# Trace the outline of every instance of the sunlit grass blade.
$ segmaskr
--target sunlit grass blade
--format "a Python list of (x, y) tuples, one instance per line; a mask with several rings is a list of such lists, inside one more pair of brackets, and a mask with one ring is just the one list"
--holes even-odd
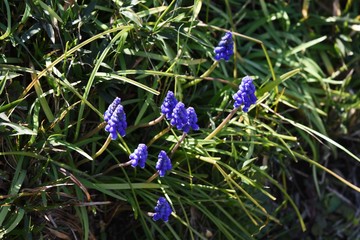
[(10, 8), (8, 1), (9, 0), (4, 0), (5, 8), (6, 8), (7, 20), (7, 27), (5, 33), (4, 33), (0, 36), (0, 40), (3, 40), (9, 36), (11, 32), (11, 16), (12, 18)]
[(131, 84), (139, 88), (141, 88), (153, 94), (157, 95), (161, 94), (159, 92), (145, 85), (133, 80), (126, 77), (120, 76), (116, 74), (112, 73), (97, 72), (95, 75), (96, 77), (100, 77), (106, 79), (116, 79), (124, 82), (125, 83)]
[(299, 73), (302, 70), (300, 69), (294, 69), (280, 76), (281, 77), (274, 81), (272, 81), (268, 83), (264, 86), (258, 90), (257, 89), (257, 94), (258, 96), (262, 96), (264, 93), (269, 92), (273, 89), (280, 85), (280, 84), (284, 82), (288, 79)]
[(107, 30), (92, 37), (77, 45), (65, 53), (55, 60), (48, 66), (38, 74), (37, 78), (33, 79), (32, 81), (26, 88), (23, 92), (21, 96), (22, 97), (24, 97), (30, 90), (38, 80), (44, 76), (56, 65), (66, 58), (86, 45), (104, 36), (104, 35), (123, 30), (124, 29), (131, 28), (133, 27), (125, 26), (119, 26), (121, 27), (117, 27)]
[(327, 36), (323, 36), (318, 38), (302, 44), (292, 49), (288, 52), (287, 51), (286, 56), (289, 56), (298, 53), (298, 52), (306, 50), (308, 48), (313, 46), (326, 40)]

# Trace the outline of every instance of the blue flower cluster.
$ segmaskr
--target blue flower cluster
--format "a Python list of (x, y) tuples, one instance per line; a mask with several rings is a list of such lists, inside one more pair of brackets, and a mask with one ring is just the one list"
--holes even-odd
[(145, 163), (148, 156), (147, 146), (146, 145), (141, 143), (142, 144), (139, 144), (137, 148), (131, 155), (130, 153), (129, 159), (130, 159), (132, 163), (131, 164), (132, 167), (136, 167), (138, 165), (142, 168), (146, 167), (145, 166)]
[(175, 107), (172, 114), (171, 125), (176, 126), (177, 129), (186, 133), (190, 132), (191, 127), (194, 131), (199, 130), (199, 126), (197, 124), (197, 116), (195, 111), (194, 108), (190, 107), (186, 109), (185, 108), (184, 104), (180, 101)]
[(187, 120), (187, 124), (183, 127), (183, 131), (187, 133), (189, 132), (190, 128), (191, 128), (196, 131), (199, 130), (199, 127), (197, 123), (198, 119), (197, 120), (197, 115), (194, 108), (192, 107), (188, 107), (186, 111), (187, 111), (188, 118)]
[(154, 209), (155, 211), (154, 215), (153, 216), (153, 220), (156, 221), (160, 219), (161, 219), (166, 222), (168, 221), (168, 219), (172, 212), (172, 210), (169, 203), (168, 202), (164, 197), (160, 197), (157, 202), (157, 204)]
[(170, 120), (170, 124), (175, 127), (179, 130), (184, 132), (187, 133), (192, 129), (196, 131), (200, 129), (197, 123), (198, 119), (195, 111), (194, 108), (190, 107), (186, 109), (184, 103), (180, 102), (179, 103), (175, 97), (173, 92), (169, 91), (166, 96), (161, 107), (161, 113), (165, 115), (168, 120)]
[(249, 108), (251, 105), (256, 103), (257, 99), (255, 95), (255, 87), (253, 83), (253, 79), (249, 76), (245, 76), (242, 80), (242, 81), (239, 87), (239, 90), (233, 95), (233, 99), (235, 100), (234, 104), (234, 108), (237, 108), (244, 104), (243, 110), (244, 112), (248, 112)]
[(178, 130), (182, 130), (185, 125), (186, 125), (188, 120), (188, 116), (184, 103), (180, 102), (178, 103), (177, 103), (172, 112), (172, 117), (170, 123), (171, 125), (176, 127)]
[(104, 120), (105, 120), (107, 124), (105, 128), (106, 131), (110, 133), (112, 141), (117, 139), (117, 133), (119, 133), (123, 138), (126, 134), (127, 123), (126, 120), (126, 115), (124, 111), (123, 107), (121, 104), (121, 99), (117, 97), (109, 106), (107, 110), (105, 111), (104, 116)]
[(161, 106), (161, 113), (165, 115), (167, 120), (171, 120), (172, 116), (172, 113), (174, 108), (178, 102), (173, 92), (172, 91), (168, 91), (166, 96)]
[[(132, 167), (135, 167), (139, 165), (141, 168), (145, 168), (145, 163), (148, 156), (148, 152), (147, 147), (146, 145), (141, 143), (138, 146), (134, 151), (135, 152), (131, 153), (129, 157), (130, 161)], [(155, 167), (158, 172), (160, 177), (164, 177), (167, 171), (171, 170), (172, 168), (171, 160), (168, 156), (165, 151), (161, 150), (158, 156), (158, 160)]]
[(161, 150), (158, 156), (158, 160), (155, 167), (158, 172), (160, 177), (164, 177), (167, 170), (168, 171), (172, 169), (171, 159), (170, 161), (170, 159), (167, 155), (165, 151)]
[(231, 32), (227, 32), (221, 39), (221, 40), (218, 45), (214, 50), (215, 55), (214, 59), (218, 61), (222, 59), (223, 59), (227, 61), (229, 60), (234, 51), (233, 48), (233, 43), (232, 34)]

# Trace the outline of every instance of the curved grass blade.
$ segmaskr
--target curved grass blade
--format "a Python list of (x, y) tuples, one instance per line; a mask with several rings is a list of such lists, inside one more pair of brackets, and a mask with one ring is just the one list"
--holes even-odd
[(126, 77), (120, 76), (116, 74), (112, 73), (98, 72), (94, 75), (97, 77), (100, 77), (108, 79), (115, 79), (120, 80), (126, 83), (128, 83), (140, 88), (144, 89), (144, 90), (156, 95), (158, 95), (161, 93), (145, 85), (135, 81), (135, 80), (130, 79)]
[(126, 26), (128, 25), (124, 26), (121, 26), (110, 29), (96, 35), (88, 39), (74, 47), (65, 53), (55, 60), (44, 69), (38, 74), (37, 78), (33, 79), (32, 81), (26, 88), (21, 95), (20, 98), (22, 98), (29, 92), (36, 82), (37, 81), (44, 76), (50, 71), (51, 71), (53, 67), (72, 54), (77, 51), (81, 48), (90, 43), (104, 36), (104, 35), (119, 31), (128, 28), (134, 28), (131, 26)]
[(9, 220), (10, 223), (7, 224), (1, 228), (0, 233), (0, 239), (2, 239), (3, 238), (5, 234), (9, 233), (17, 227), (21, 221), (25, 214), (25, 210), (21, 208), (20, 207), (17, 211), (13, 212), (13, 214), (11, 218)]
[[(129, 26), (125, 27), (118, 33), (114, 37), (103, 51), (99, 58), (97, 60), (89, 79), (84, 91), (83, 98), (87, 99), (94, 81), (97, 72), (100, 67), (101, 64), (107, 55), (110, 50), (113, 46), (118, 40), (120, 38), (119, 46), (120, 45), (124, 45), (126, 39), (129, 31), (134, 28), (132, 27), (134, 26)], [(85, 102), (82, 102), (80, 106), (75, 133), (74, 139), (76, 140), (78, 137), (81, 125), (81, 122), (85, 106)]]
[(6, 8), (7, 18), (7, 26), (6, 30), (4, 34), (0, 36), (0, 40), (3, 40), (9, 36), (11, 31), (11, 13), (9, 5), (8, 0), (4, 0), (5, 8)]
[(302, 51), (306, 50), (306, 49), (315, 45), (321, 42), (322, 42), (327, 39), (327, 36), (323, 36), (319, 38), (318, 38), (302, 44), (294, 48), (288, 52), (287, 52), (285, 56), (287, 57), (294, 54), (299, 52)]

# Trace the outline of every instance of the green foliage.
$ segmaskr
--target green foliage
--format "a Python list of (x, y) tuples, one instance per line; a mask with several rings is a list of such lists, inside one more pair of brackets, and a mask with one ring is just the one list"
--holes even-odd
[[(357, 143), (359, 136), (359, 80), (360, 37), (359, 4), (356, 0), (331, 5), (321, 1), (305, 1), (301, 4), (284, 1), (247, 1), (227, 0), (221, 3), (213, 1), (86, 1), (4, 1), (0, 5), (0, 44), (0, 129), (1, 133), (0, 194), (0, 236), (10, 239), (138, 239), (288, 239), (295, 235), (301, 238), (342, 238), (355, 239), (359, 234), (359, 190), (356, 172), (360, 161)], [(170, 127), (167, 121), (148, 126), (149, 122), (160, 116), (160, 106), (168, 89), (174, 91), (178, 99), (195, 108), (201, 129), (188, 135), (171, 157), (173, 170), (162, 179), (154, 175), (156, 159), (160, 150), (173, 151), (183, 134)], [(121, 97), (129, 126), (126, 137), (111, 142), (104, 130), (103, 113), (115, 97)], [(232, 97), (244, 75), (254, 76), (258, 100), (248, 113), (232, 110)], [(234, 34), (235, 54), (229, 62), (213, 62), (213, 50), (223, 33), (230, 30)], [(122, 167), (139, 143), (147, 143), (149, 154), (145, 169)], [(148, 213), (153, 211), (159, 196), (165, 196), (174, 210), (169, 222), (153, 221)]]

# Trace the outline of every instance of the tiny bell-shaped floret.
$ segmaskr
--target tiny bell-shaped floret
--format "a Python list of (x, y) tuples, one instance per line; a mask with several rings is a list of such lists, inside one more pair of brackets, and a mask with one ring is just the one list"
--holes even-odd
[(257, 99), (255, 95), (255, 87), (253, 83), (253, 79), (249, 76), (245, 76), (242, 80), (242, 81), (239, 87), (239, 90), (233, 95), (233, 99), (235, 100), (234, 104), (234, 108), (237, 108), (244, 104), (243, 110), (244, 112), (248, 112), (249, 108), (251, 105), (256, 103)]
[(161, 113), (165, 115), (167, 120), (171, 120), (172, 116), (172, 113), (174, 108), (178, 102), (176, 98), (175, 97), (174, 93), (172, 91), (168, 91), (166, 96), (161, 106)]
[(197, 120), (197, 115), (194, 108), (193, 107), (189, 107), (186, 109), (187, 115), (187, 123), (183, 126), (182, 130), (186, 133), (187, 133), (192, 129), (196, 131), (199, 130), (199, 127), (197, 123), (198, 119)]
[(143, 168), (145, 167), (145, 163), (148, 156), (147, 146), (146, 145), (141, 143), (138, 146), (132, 154), (130, 154), (129, 158), (131, 161), (131, 165), (132, 167), (136, 167), (138, 165), (141, 167), (139, 168)]
[(188, 120), (188, 114), (186, 110), (185, 106), (182, 102), (178, 102), (180, 103), (177, 103), (174, 109), (173, 109), (171, 122), (170, 122), (172, 126), (174, 126), (179, 130), (183, 130), (183, 127), (187, 124)]
[(233, 55), (233, 45), (232, 34), (231, 32), (227, 32), (221, 39), (221, 40), (218, 45), (214, 50), (215, 55), (214, 59), (218, 61), (222, 59), (223, 59), (227, 61), (230, 59), (231, 55)]
[(107, 123), (109, 121), (116, 108), (121, 102), (121, 98), (118, 97), (117, 96), (109, 106), (107, 110), (105, 111), (104, 115), (104, 119)]
[(109, 132), (111, 136), (112, 141), (113, 140), (117, 139), (117, 133), (119, 133), (123, 138), (126, 134), (127, 123), (126, 120), (126, 115), (124, 111), (123, 107), (121, 104), (121, 99), (117, 97), (109, 106), (107, 110), (105, 111), (104, 116), (104, 120), (105, 120), (107, 124), (105, 128), (105, 131)]
[(171, 207), (167, 200), (163, 197), (160, 197), (157, 202), (157, 204), (154, 209), (155, 211), (155, 213), (153, 215), (153, 220), (156, 221), (160, 219), (161, 219), (165, 222), (167, 222), (169, 218), (170, 214), (171, 216), (172, 211)]
[(167, 170), (168, 171), (172, 169), (171, 159), (170, 161), (170, 159), (167, 155), (165, 151), (161, 150), (158, 156), (158, 160), (155, 167), (158, 172), (160, 177), (164, 177)]

